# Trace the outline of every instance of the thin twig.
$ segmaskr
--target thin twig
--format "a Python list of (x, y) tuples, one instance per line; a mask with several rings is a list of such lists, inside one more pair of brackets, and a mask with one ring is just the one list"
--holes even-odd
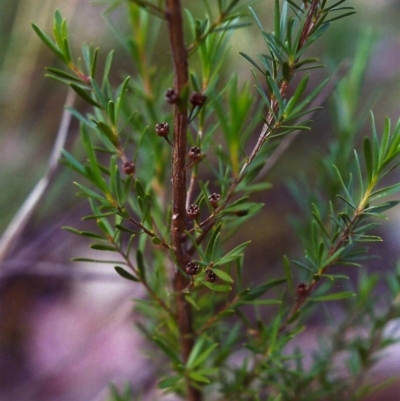
[(64, 146), (70, 126), (71, 114), (66, 107), (72, 107), (75, 99), (75, 92), (69, 88), (67, 95), (64, 110), (53, 148), (47, 169), (44, 175), (36, 185), (24, 202), (7, 227), (0, 240), (0, 262), (4, 261), (18, 238), (26, 226), (30, 218), (52, 180), (58, 166), (58, 160), (61, 154), (61, 150)]

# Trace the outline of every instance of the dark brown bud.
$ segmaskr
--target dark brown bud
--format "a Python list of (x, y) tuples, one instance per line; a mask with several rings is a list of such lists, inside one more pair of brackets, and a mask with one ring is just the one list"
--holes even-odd
[(131, 161), (127, 161), (123, 163), (123, 170), (125, 174), (129, 175), (133, 175), (135, 171), (135, 164)]
[(218, 276), (210, 269), (206, 269), (206, 281), (213, 283), (217, 281), (218, 280)]
[(194, 106), (202, 107), (205, 102), (207, 98), (206, 96), (199, 92), (192, 92), (190, 96), (190, 103)]
[(166, 122), (162, 122), (157, 124), (156, 123), (155, 129), (158, 136), (163, 137), (167, 137), (169, 133), (169, 124)]
[(198, 220), (197, 219), (200, 215), (200, 210), (198, 206), (199, 205), (193, 204), (187, 208), (187, 213), (190, 218), (194, 220)]
[(218, 207), (219, 202), (221, 198), (221, 195), (216, 193), (212, 193), (208, 198), (209, 201), (212, 207), (215, 209)]
[(165, 99), (168, 103), (173, 104), (177, 103), (178, 99), (178, 96), (174, 89), (170, 88), (165, 92)]
[(200, 270), (200, 266), (198, 263), (194, 262), (189, 262), (186, 266), (185, 270), (188, 275), (194, 275), (198, 274)]
[(205, 155), (201, 150), (199, 147), (191, 147), (188, 153), (188, 157), (191, 161), (192, 162), (197, 162), (204, 158), (205, 156)]
[(298, 296), (301, 297), (306, 296), (308, 294), (309, 290), (309, 288), (307, 284), (303, 282), (302, 282), (298, 284), (297, 287), (296, 291)]

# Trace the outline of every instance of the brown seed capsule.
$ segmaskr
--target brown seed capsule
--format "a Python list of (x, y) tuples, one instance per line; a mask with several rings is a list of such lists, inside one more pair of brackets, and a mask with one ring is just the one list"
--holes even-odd
[(303, 282), (302, 282), (298, 284), (297, 287), (296, 291), (298, 296), (301, 297), (302, 297), (308, 294), (309, 290), (309, 288), (307, 284)]
[(209, 201), (212, 207), (215, 209), (218, 207), (219, 202), (221, 198), (221, 195), (216, 193), (212, 193), (208, 198)]
[(129, 175), (133, 175), (135, 171), (135, 164), (131, 161), (127, 161), (125, 162), (124, 162), (122, 166), (123, 166), (123, 170), (125, 174)]
[(200, 215), (200, 210), (198, 206), (199, 205), (193, 204), (187, 208), (187, 213), (190, 218), (194, 220), (198, 220), (197, 219)]
[(188, 275), (194, 275), (198, 274), (200, 270), (200, 266), (198, 263), (194, 262), (189, 262), (186, 266), (185, 270)]
[(218, 276), (210, 269), (207, 269), (206, 272), (206, 281), (213, 283), (217, 281), (218, 280)]
[(173, 104), (177, 103), (178, 99), (178, 96), (174, 89), (170, 88), (165, 92), (165, 99), (168, 103)]
[(195, 161), (200, 158), (203, 153), (202, 153), (200, 148), (196, 146), (192, 146), (189, 151), (188, 154), (189, 159)]
[(162, 122), (157, 124), (156, 123), (155, 129), (158, 136), (163, 137), (167, 137), (169, 133), (169, 124), (166, 122)]
[(205, 102), (207, 98), (206, 96), (199, 92), (192, 92), (190, 96), (190, 103), (194, 106), (202, 107)]

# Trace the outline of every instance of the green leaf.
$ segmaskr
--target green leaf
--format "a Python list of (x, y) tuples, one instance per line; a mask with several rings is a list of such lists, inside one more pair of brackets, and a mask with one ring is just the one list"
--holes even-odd
[(102, 89), (104, 90), (105, 86), (105, 83), (109, 76), (113, 59), (114, 50), (111, 50), (108, 54), (106, 58), (104, 70), (103, 75)]
[(67, 110), (75, 117), (81, 122), (88, 127), (93, 129), (94, 128), (97, 126), (91, 121), (85, 117), (75, 109), (71, 107), (66, 107)]
[(270, 299), (257, 299), (259, 300), (248, 301), (244, 302), (244, 304), (253, 305), (261, 305), (259, 306), (266, 305), (277, 305), (282, 304), (282, 301), (278, 300)]
[(62, 70), (50, 67), (46, 67), (46, 70), (55, 75), (67, 80), (77, 81), (77, 82), (81, 83), (81, 79), (80, 79), (76, 76), (68, 73)]
[(337, 274), (321, 274), (320, 277), (322, 278), (326, 278), (330, 280), (330, 281), (334, 281), (336, 279), (344, 279), (349, 280), (349, 277), (345, 275)]
[(88, 93), (84, 91), (81, 87), (73, 83), (70, 83), (70, 87), (84, 100), (88, 103), (95, 107), (102, 108), (102, 106), (92, 99)]
[(117, 121), (123, 101), (127, 88), (130, 79), (130, 75), (126, 77), (122, 84), (118, 87), (116, 92), (115, 117), (115, 121)]
[(32, 23), (32, 27), (36, 33), (45, 45), (49, 47), (62, 61), (66, 62), (65, 58), (62, 52), (61, 51), (54, 43), (47, 34), (42, 31), (37, 25), (33, 24)]
[(203, 363), (217, 346), (218, 346), (218, 343), (213, 344), (207, 348), (207, 349), (202, 352), (202, 348), (203, 349), (206, 342), (204, 338), (200, 336), (200, 338), (196, 340), (195, 345), (194, 345), (187, 361), (186, 366), (189, 369), (193, 369), (197, 367)]
[(210, 383), (210, 381), (206, 376), (199, 374), (201, 373), (195, 372), (190, 371), (189, 374), (189, 376), (192, 380), (203, 383)]
[(136, 180), (135, 183), (135, 190), (138, 196), (138, 197), (145, 198), (146, 195), (145, 190), (143, 186), (139, 180)]
[(202, 282), (202, 283), (211, 290), (219, 292), (227, 292), (232, 290), (232, 287), (228, 285), (224, 285), (212, 283), (205, 281)]
[(105, 237), (95, 233), (88, 231), (80, 231), (80, 233), (79, 234), (83, 236), (95, 239), (105, 239)]
[(265, 73), (258, 65), (253, 59), (246, 54), (241, 52), (238, 53), (248, 61), (255, 67), (263, 74)]
[(109, 190), (107, 185), (105, 181), (102, 176), (102, 171), (101, 173), (100, 165), (97, 160), (95, 151), (94, 150), (91, 139), (86, 127), (82, 124), (80, 125), (81, 131), (82, 141), (85, 148), (89, 163), (86, 167), (87, 174), (87, 178), (95, 185), (105, 194), (109, 194)]
[(213, 268), (213, 270), (221, 280), (231, 283), (235, 282), (234, 281), (230, 275), (224, 271), (220, 269), (216, 268)]
[(205, 257), (207, 262), (211, 262), (215, 257), (217, 246), (218, 248), (219, 239), (219, 235), (221, 228), (222, 224), (220, 222), (214, 230), (210, 239), (207, 245)]
[(61, 153), (64, 157), (64, 159), (61, 159), (60, 162), (66, 165), (77, 172), (81, 175), (85, 177), (87, 176), (87, 173), (83, 165), (77, 160), (67, 151), (65, 149), (61, 149)]
[(242, 22), (244, 23), (240, 23), (228, 25), (223, 26), (213, 29), (212, 32), (219, 32), (223, 31), (234, 30), (245, 27), (251, 26), (251, 23)]
[(392, 195), (400, 191), (400, 183), (398, 183), (393, 185), (392, 185), (375, 191), (370, 194), (369, 200), (371, 201)]
[(174, 376), (170, 377), (160, 380), (157, 385), (158, 388), (164, 390), (169, 388), (174, 387), (182, 380), (180, 376)]
[(309, 301), (318, 302), (329, 301), (333, 301), (345, 299), (356, 296), (356, 294), (352, 292), (346, 291), (343, 292), (341, 292), (329, 294), (323, 296), (315, 297), (311, 297), (310, 296)]
[(117, 199), (118, 205), (122, 207), (124, 205), (125, 199), (121, 176), (119, 167), (117, 163), (117, 158), (114, 154), (110, 159), (110, 181), (112, 192), (116, 199)]
[(154, 336), (152, 339), (157, 345), (167, 356), (171, 361), (178, 365), (181, 365), (181, 361), (179, 355), (179, 351), (176, 347), (172, 347), (168, 344), (166, 343), (164, 339), (160, 337)]
[(340, 248), (335, 252), (327, 259), (324, 261), (322, 266), (320, 267), (324, 268), (324, 267), (328, 266), (333, 263), (336, 263), (340, 256), (343, 252), (346, 249), (344, 248)]
[(380, 205), (376, 206), (372, 206), (365, 209), (364, 209), (363, 213), (372, 214), (379, 214), (394, 207), (400, 203), (400, 201), (399, 201), (393, 200), (395, 201), (389, 201)]
[(97, 100), (101, 106), (101, 107), (103, 110), (107, 110), (107, 106), (108, 100), (106, 95), (103, 91), (99, 86), (96, 81), (97, 80), (92, 79), (91, 82), (92, 88)]
[(214, 266), (220, 266), (228, 263), (242, 256), (245, 248), (249, 245), (251, 241), (248, 241), (236, 247), (224, 256), (222, 258), (218, 259), (214, 262)]
[(91, 249), (105, 251), (118, 252), (118, 250), (114, 247), (116, 246), (109, 245), (97, 244), (93, 244), (89, 246)]
[(294, 295), (295, 293), (292, 274), (290, 267), (290, 262), (286, 255), (284, 255), (283, 258), (283, 263), (285, 274), (286, 280), (288, 284), (289, 290), (291, 295)]
[[(88, 198), (95, 199), (103, 203), (109, 203), (107, 199), (90, 189), (83, 185), (76, 182), (74, 182), (75, 185), (79, 187), (83, 194), (83, 196)], [(106, 214), (107, 215), (115, 214), (115, 212), (111, 212)]]
[(132, 281), (139, 282), (141, 281), (136, 277), (121, 267), (117, 266), (114, 267), (114, 268), (119, 275), (124, 278)]
[(322, 90), (327, 84), (329, 82), (329, 78), (328, 78), (318, 85), (315, 89), (311, 91), (311, 93), (307, 95), (305, 99), (293, 109), (292, 114), (293, 115), (298, 113), (304, 109)]
[(90, 77), (93, 78), (95, 77), (97, 62), (99, 50), (99, 48), (96, 48), (94, 51), (93, 56), (91, 59), (91, 65), (89, 71), (90, 69)]
[(324, 21), (324, 24), (328, 24), (336, 20), (338, 20), (354, 14), (356, 14), (356, 12), (354, 11), (346, 13), (345, 13), (338, 16), (330, 19), (326, 21)]
[(88, 258), (82, 257), (77, 257), (70, 260), (77, 262), (85, 262), (94, 263), (99, 264), (97, 263), (114, 264), (121, 264), (125, 263), (117, 260), (111, 260), (95, 259)]
[(108, 115), (112, 124), (115, 125), (116, 125), (115, 112), (115, 104), (114, 102), (110, 100), (108, 103), (107, 108)]
[(137, 264), (138, 270), (139, 268), (140, 278), (144, 281), (146, 281), (146, 270), (145, 268), (143, 254), (141, 250), (139, 248), (136, 253), (136, 258)]
[(93, 120), (93, 121), (100, 130), (114, 146), (117, 146), (118, 143), (117, 138), (112, 129), (109, 125), (101, 121), (99, 121)]
[(188, 294), (185, 294), (185, 298), (187, 302), (188, 302), (198, 311), (202, 310), (201, 309), (192, 296)]
[(81, 233), (81, 231), (69, 226), (62, 226), (61, 229), (72, 233), (78, 235), (82, 234)]
[(370, 183), (372, 182), (372, 178), (375, 172), (373, 159), (372, 154), (370, 138), (366, 137), (364, 139), (364, 158), (366, 166), (368, 181)]
[(119, 224), (116, 224), (115, 227), (116, 228), (121, 231), (126, 232), (132, 234), (138, 234), (142, 232), (140, 231), (136, 231), (123, 226)]
[(259, 298), (263, 295), (270, 289), (286, 282), (288, 278), (284, 277), (282, 277), (278, 278), (272, 279), (258, 286), (245, 290), (244, 294), (242, 298), (245, 301), (251, 301), (255, 300)]
[(293, 95), (288, 102), (286, 106), (284, 111), (284, 115), (285, 119), (290, 117), (290, 115), (293, 110), (300, 99), (308, 83), (309, 78), (309, 74), (305, 74), (302, 78), (298, 84), (296, 89)]

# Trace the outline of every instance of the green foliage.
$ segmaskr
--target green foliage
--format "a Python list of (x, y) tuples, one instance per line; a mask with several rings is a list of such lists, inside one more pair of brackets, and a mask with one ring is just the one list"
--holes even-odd
[[(256, 11), (239, 0), (204, 1), (200, 17), (196, 7), (181, 10), (177, 1), (178, 17), (160, 1), (107, 1), (106, 19), (118, 7), (124, 6), (133, 31), (125, 35), (109, 22), (135, 66), (135, 76), (122, 79), (115, 87), (111, 78), (113, 52), (108, 53), (100, 75), (97, 68), (99, 49), (84, 45), (81, 59), (75, 59), (70, 50), (67, 26), (59, 11), (55, 12), (53, 39), (33, 25), (39, 37), (58, 57), (68, 71), (48, 67), (48, 76), (69, 85), (92, 109), (84, 116), (77, 109), (70, 112), (80, 121), (80, 132), (86, 160), (82, 162), (64, 149), (62, 162), (80, 175), (83, 183), (77, 181), (78, 195), (88, 199), (93, 212), (84, 218), (97, 223), (98, 233), (64, 227), (73, 233), (93, 239), (92, 250), (114, 252), (115, 260), (105, 259), (121, 277), (145, 288), (149, 298), (135, 301), (136, 311), (147, 317), (139, 326), (142, 333), (160, 351), (158, 358), (165, 358), (170, 364), (157, 364), (161, 378), (157, 387), (191, 401), (200, 401), (204, 394), (211, 399), (276, 400), (359, 399), (372, 389), (362, 380), (373, 365), (377, 354), (394, 340), (383, 337), (384, 327), (398, 315), (399, 274), (392, 274), (388, 281), (393, 301), (380, 315), (372, 301), (379, 276), (362, 274), (357, 287), (353, 287), (347, 275), (334, 273), (337, 266), (360, 267), (369, 254), (363, 243), (382, 240), (374, 233), (377, 218), (399, 202), (386, 199), (400, 191), (400, 183), (386, 185), (380, 183), (400, 162), (400, 122), (393, 128), (388, 118), (380, 135), (372, 115), (371, 136), (365, 138), (363, 148), (355, 150), (357, 131), (362, 123), (356, 118), (362, 76), (370, 52), (369, 39), (361, 43), (352, 68), (338, 85), (334, 97), (337, 109), (345, 102), (349, 106), (346, 121), (338, 121), (338, 134), (327, 155), (318, 160), (312, 194), (301, 180), (289, 186), (303, 208), (304, 220), (293, 220), (304, 251), (304, 259), (292, 261), (284, 255), (282, 273), (276, 278), (257, 278), (257, 284), (243, 284), (243, 272), (246, 267), (245, 251), (250, 240), (227, 249), (226, 242), (249, 218), (257, 225), (254, 215), (264, 206), (250, 200), (253, 192), (269, 190), (271, 184), (255, 181), (262, 177), (265, 164), (287, 137), (300, 130), (310, 130), (311, 116), (318, 108), (311, 105), (328, 84), (328, 78), (309, 89), (311, 70), (322, 67), (318, 59), (306, 56), (307, 49), (329, 28), (331, 22), (354, 13), (344, 0), (333, 2), (312, 0), (275, 2), (274, 29), (266, 30)], [(301, 348), (288, 352), (294, 340), (304, 329), (317, 305), (328, 306), (339, 301), (346, 305), (348, 312), (316, 354), (311, 366), (305, 367)], [(226, 63), (227, 46), (233, 31), (247, 27), (251, 21), (255, 22), (265, 43), (257, 56), (241, 53), (253, 69), (255, 87), (223, 74)], [(189, 43), (183, 51), (172, 45), (173, 69), (164, 68), (153, 55), (157, 33)], [(346, 374), (337, 370), (333, 360), (343, 349), (346, 353)], [(368, 330), (367, 336), (342, 338), (341, 334), (362, 326)], [(111, 400), (126, 400), (132, 397), (130, 390), (121, 396), (113, 386)], [(95, 262), (101, 259), (78, 258), (74, 260)], [(188, 32), (184, 32), (179, 17), (183, 18)], [(346, 89), (350, 83), (355, 93), (349, 94)], [(265, 319), (264, 308), (273, 310)]]

